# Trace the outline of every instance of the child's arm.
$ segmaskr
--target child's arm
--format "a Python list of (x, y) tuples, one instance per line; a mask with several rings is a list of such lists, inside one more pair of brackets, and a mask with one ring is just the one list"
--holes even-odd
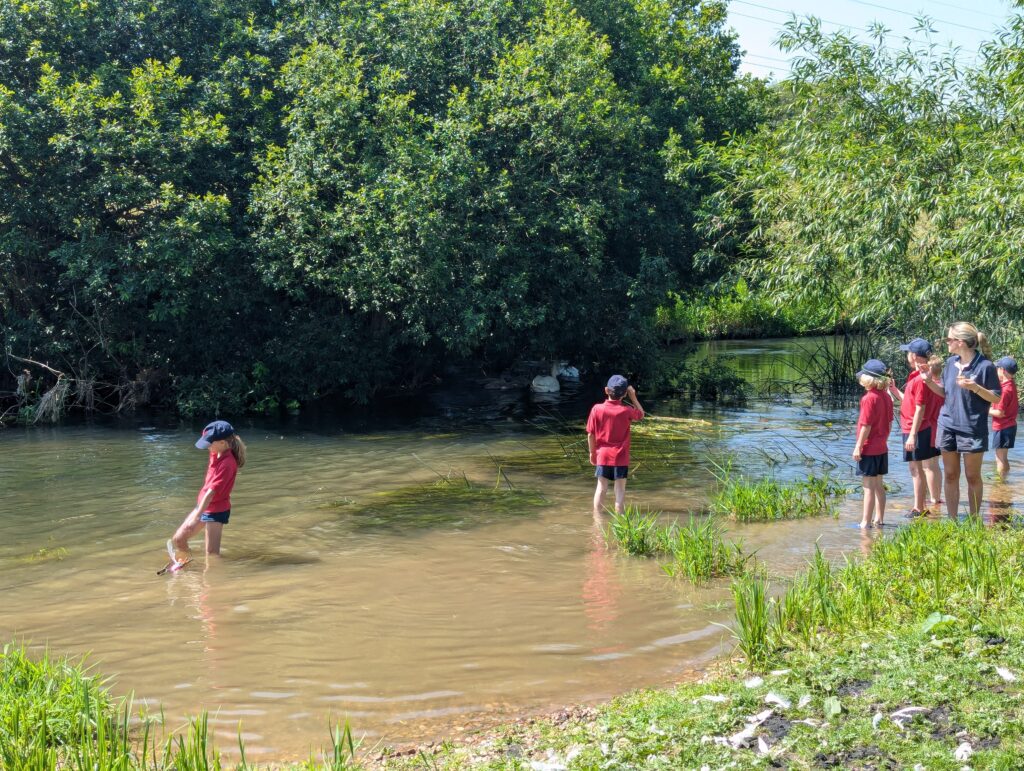
[(862, 449), (867, 440), (871, 430), (871, 425), (862, 425), (859, 429), (855, 445), (852, 456), (855, 461), (860, 461), (862, 457)]
[(944, 386), (937, 382), (935, 380), (930, 374), (924, 374), (923, 372), (922, 377), (926, 386), (934, 393), (941, 397), (945, 398), (945, 390)]
[(205, 512), (215, 492), (214, 487), (210, 487), (204, 490), (201, 498), (194, 509), (190, 513), (186, 519), (186, 522), (195, 521)]
[(902, 401), (904, 398), (904, 393), (896, 386), (894, 381), (890, 380), (890, 383), (888, 389), (890, 395), (894, 397), (898, 401)]
[(925, 409), (923, 404), (919, 404), (915, 407), (915, 411), (911, 428), (908, 433), (908, 437), (905, 446), (906, 451), (913, 452), (916, 448), (916, 439), (923, 417)]
[(635, 388), (632, 386), (628, 386), (626, 394), (627, 398), (635, 408), (641, 412), (642, 416), (645, 414), (643, 409), (637, 398)]
[(591, 465), (597, 465), (596, 460), (597, 460), (596, 451), (596, 440), (593, 433), (588, 433), (587, 437), (589, 453)]

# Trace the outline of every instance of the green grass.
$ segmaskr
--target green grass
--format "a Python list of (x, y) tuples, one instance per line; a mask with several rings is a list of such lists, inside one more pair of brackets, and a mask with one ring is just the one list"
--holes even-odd
[[(132, 701), (113, 699), (104, 686), (84, 665), (65, 658), (30, 657), (23, 646), (6, 644), (0, 656), (0, 767), (8, 771), (63, 771), (67, 769), (98, 771), (213, 771), (230, 768), (240, 771), (257, 771), (258, 767), (245, 761), (244, 745), (239, 741), (242, 761), (226, 765), (213, 745), (205, 713), (191, 720), (183, 732), (170, 731), (158, 720), (143, 715), (139, 726), (134, 725)], [(321, 756), (295, 768), (343, 770), (358, 768), (355, 757), (358, 748), (347, 725), (336, 728)]]
[[(528, 769), (535, 760), (576, 769), (623, 768), (846, 768), (1017, 769), (1024, 765), (1024, 534), (1016, 529), (986, 529), (978, 523), (919, 522), (876, 544), (867, 559), (833, 566), (819, 553), (785, 591), (774, 595), (761, 575), (746, 576), (734, 583), (740, 658), (725, 663), (703, 681), (667, 690), (647, 690), (630, 694), (575, 719), (509, 726), (488, 740), (468, 747), (444, 746), (415, 763), (397, 759), (386, 764), (392, 769)], [(765, 710), (772, 710), (766, 722), (751, 728), (749, 745), (733, 746), (728, 743)], [(974, 754), (966, 762), (953, 755), (965, 743)]]
[(605, 537), (615, 542), (623, 552), (632, 556), (670, 558), (662, 568), (670, 577), (686, 579), (694, 583), (701, 584), (718, 577), (743, 575), (755, 569), (754, 556), (743, 553), (741, 544), (726, 542), (721, 527), (714, 519), (701, 519), (691, 516), (686, 526), (676, 522), (660, 524), (661, 512), (643, 512), (635, 506), (627, 506), (624, 513), (613, 513)]
[(754, 481), (731, 474), (727, 466), (720, 469), (718, 488), (710, 502), (710, 508), (713, 513), (740, 522), (761, 522), (804, 518), (829, 515), (837, 516), (836, 497), (846, 491), (829, 478), (811, 475), (804, 481), (789, 483), (780, 482), (772, 478), (764, 478)]
[(686, 525), (676, 525), (667, 529), (664, 538), (664, 548), (671, 556), (671, 561), (662, 567), (669, 576), (683, 578), (697, 584), (702, 584), (713, 578), (744, 575), (753, 569), (753, 555), (745, 554), (741, 543), (730, 543), (725, 541), (721, 525), (713, 519), (707, 518), (702, 520), (692, 517)]

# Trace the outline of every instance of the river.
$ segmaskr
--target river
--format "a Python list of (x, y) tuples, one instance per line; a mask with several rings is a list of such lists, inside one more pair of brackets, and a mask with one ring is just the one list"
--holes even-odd
[[(452, 737), (520, 715), (607, 698), (634, 688), (669, 684), (731, 649), (729, 591), (724, 581), (699, 588), (664, 575), (656, 561), (625, 557), (608, 547), (589, 509), (593, 482), (588, 469), (540, 473), (529, 463), (583, 437), (558, 435), (567, 423), (581, 424), (601, 385), (591, 383), (557, 399), (535, 400), (523, 394), (439, 388), (404, 410), (350, 411), (345, 419), (309, 414), (285, 420), (243, 419), (235, 424), (249, 446), (249, 464), (239, 473), (222, 559), (198, 559), (178, 575), (156, 577), (166, 558), (163, 544), (190, 508), (205, 471), (205, 455), (192, 447), (201, 425), (142, 418), (45, 428), (11, 428), (0, 432), (0, 591), (3, 597), (2, 639), (25, 640), (34, 650), (83, 656), (111, 680), (113, 691), (164, 715), (171, 729), (206, 708), (219, 746), (231, 755), (240, 732), (252, 760), (299, 759), (326, 742), (330, 724), (347, 718), (365, 747)], [(753, 400), (742, 409), (645, 399), (651, 413), (684, 417), (685, 440), (658, 475), (638, 471), (629, 499), (673, 518), (704, 506), (714, 483), (711, 460), (729, 457), (744, 474), (797, 478), (831, 464), (840, 480), (856, 485), (852, 460), (854, 409), (824, 410), (804, 401)], [(857, 531), (859, 494), (842, 503), (840, 517), (729, 528), (777, 574), (793, 574), (812, 556), (816, 543), (832, 557), (870, 547), (870, 538)], [(733, 341), (708, 347), (753, 380), (806, 355), (796, 341)], [(497, 487), (523, 497), (501, 505), (477, 501), (450, 506), (429, 495), (442, 477), (486, 493)], [(909, 506), (909, 479), (892, 434), (889, 521), (896, 524)], [(406, 490), (405, 505), (389, 507), (386, 491)], [(991, 496), (1005, 501), (1017, 492), (1004, 488)]]

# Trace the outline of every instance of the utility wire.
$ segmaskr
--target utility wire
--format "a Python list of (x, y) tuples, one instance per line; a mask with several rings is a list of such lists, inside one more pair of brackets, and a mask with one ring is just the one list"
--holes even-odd
[[(880, 9), (918, 19), (921, 14), (905, 11), (863, 0), (848, 0), (851, 2), (868, 7)], [(943, 19), (928, 17), (930, 20), (956, 27), (978, 32), (985, 34), (992, 34), (992, 30), (987, 30)]]

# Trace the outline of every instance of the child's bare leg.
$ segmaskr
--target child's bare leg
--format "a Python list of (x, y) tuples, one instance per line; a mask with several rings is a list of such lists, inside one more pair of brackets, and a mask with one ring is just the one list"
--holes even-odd
[(942, 460), (944, 475), (944, 490), (947, 512), (951, 518), (957, 518), (960, 494), (959, 486), (960, 482), (960, 455), (956, 452), (948, 452), (944, 450), (942, 454)]
[(875, 485), (874, 502), (875, 505), (874, 524), (880, 526), (884, 523), (884, 519), (886, 504), (886, 492), (884, 484), (884, 477), (878, 476), (872, 479)]
[(614, 480), (615, 511), (620, 514), (624, 512), (625, 505), (624, 503), (627, 478), (623, 478)]
[(595, 515), (599, 515), (602, 513), (604, 506), (604, 499), (607, 493), (608, 481), (605, 477), (598, 477), (593, 503), (593, 510)]
[(1001, 480), (1005, 480), (1009, 472), (1008, 453), (1008, 448), (997, 448), (995, 451), (997, 475)]
[(923, 474), (927, 485), (929, 496), (929, 505), (933, 508), (937, 508), (941, 495), (940, 484), (941, 472), (938, 457), (934, 457), (921, 462)]
[(964, 473), (966, 478), (968, 490), (969, 511), (972, 516), (979, 514), (984, 485), (981, 471), (983, 459), (983, 453), (964, 453)]
[(207, 522), (205, 530), (205, 540), (206, 554), (211, 555), (219, 555), (221, 540), (224, 524), (217, 522)]
[(925, 491), (926, 483), (924, 477), (921, 461), (910, 461), (909, 466), (910, 474), (912, 478), (913, 490), (913, 509), (919, 512), (925, 510)]
[(171, 540), (176, 550), (180, 552), (189, 552), (188, 541), (199, 530), (203, 528), (205, 523), (201, 521), (199, 516), (193, 517), (190, 516), (180, 525)]
[(871, 484), (871, 477), (862, 477), (863, 495), (862, 519), (859, 526), (863, 529), (869, 527), (872, 512), (874, 508), (874, 490)]

